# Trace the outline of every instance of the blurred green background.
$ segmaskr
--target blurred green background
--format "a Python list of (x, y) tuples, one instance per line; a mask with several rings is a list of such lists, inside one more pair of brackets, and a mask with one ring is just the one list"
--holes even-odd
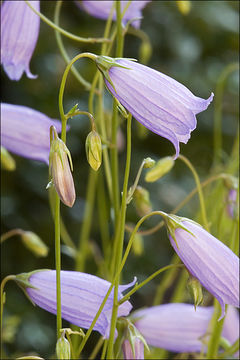
[[(172, 77), (187, 86), (196, 96), (207, 98), (215, 88), (220, 74), (229, 63), (238, 62), (239, 42), (239, 1), (192, 1), (190, 14), (184, 15), (180, 12), (175, 1), (155, 1), (148, 4), (144, 10), (141, 29), (147, 33), (151, 41), (153, 52), (148, 65)], [(16, 228), (33, 231), (39, 235), (50, 248), (49, 255), (45, 258), (37, 258), (24, 247), (17, 236), (7, 240), (2, 244), (1, 267), (2, 278), (10, 274), (16, 274), (42, 268), (54, 268), (54, 230), (53, 221), (50, 213), (46, 185), (48, 181), (48, 167), (44, 164), (15, 156), (17, 168), (14, 172), (1, 171), (1, 233)], [(37, 80), (30, 80), (24, 75), (19, 82), (10, 81), (2, 70), (2, 102), (28, 106), (40, 111), (53, 118), (59, 118), (58, 105), (58, 92), (65, 65), (57, 46), (54, 31), (41, 21), (39, 39), (30, 64), (32, 74), (38, 74)], [(10, 337), (6, 347), (6, 355), (35, 352), (47, 358), (54, 352), (55, 342), (55, 316), (33, 306), (14, 283), (8, 283), (6, 289), (7, 300), (4, 310), (6, 316), (17, 316), (7, 321), (20, 321), (14, 339)], [(62, 206), (62, 212), (66, 226), (73, 240), (77, 245), (85, 203), (85, 195), (89, 168), (85, 154), (85, 139), (90, 129), (88, 120), (82, 116), (70, 120), (70, 130), (67, 136), (67, 143), (72, 155), (77, 199), (72, 209)], [(152, 184), (146, 184), (143, 176), (139, 182), (149, 190), (153, 208), (169, 212), (196, 186), (191, 173), (181, 161), (176, 161), (174, 168), (167, 176)], [(144, 253), (138, 257), (131, 253), (122, 276), (124, 284), (137, 276), (139, 282), (159, 268), (169, 263), (173, 252), (163, 228), (155, 234), (144, 238)], [(181, 152), (192, 161), (202, 180), (206, 179), (211, 170), (213, 158), (213, 129), (214, 101), (206, 111), (197, 116), (198, 125), (187, 145), (181, 145)], [(148, 131), (143, 139), (139, 135), (138, 123), (133, 121), (133, 132), (132, 163), (129, 184), (133, 182), (142, 159), (149, 156), (155, 159), (174, 154), (174, 149), (170, 142)], [(238, 104), (239, 82), (238, 72), (234, 72), (227, 80), (223, 100), (223, 144), (224, 158), (228, 161), (236, 133), (239, 113)], [(83, 37), (102, 37), (105, 22), (94, 18), (79, 9), (73, 1), (63, 1), (59, 25), (73, 33)], [(64, 99), (65, 113), (77, 102), (81, 110), (88, 110), (88, 94), (71, 73), (68, 78)], [(160, 277), (132, 297), (132, 303), (135, 308), (152, 304), (154, 293)], [(70, 58), (81, 52), (88, 51), (99, 54), (101, 45), (91, 45), (75, 42), (62, 37)], [(139, 59), (140, 40), (129, 33), (125, 40), (124, 57)], [(95, 69), (93, 64), (87, 60), (81, 60), (75, 66), (88, 81), (92, 80)], [(178, 215), (193, 217), (198, 210), (198, 201), (196, 196)], [(41, 1), (41, 10), (48, 18), (53, 19), (55, 1)], [(98, 221), (93, 221), (90, 240), (100, 246)], [(62, 257), (62, 269), (74, 270), (74, 260), (63, 252)], [(96, 274), (96, 265), (91, 254), (87, 263), (86, 272)], [(128, 210), (127, 220), (136, 223), (138, 219), (132, 203)], [(122, 177), (125, 161), (125, 150), (120, 153), (120, 174)], [(154, 226), (158, 219), (148, 221), (147, 227)], [(110, 96), (107, 96), (106, 106), (111, 110)], [(125, 123), (121, 129), (125, 137)]]

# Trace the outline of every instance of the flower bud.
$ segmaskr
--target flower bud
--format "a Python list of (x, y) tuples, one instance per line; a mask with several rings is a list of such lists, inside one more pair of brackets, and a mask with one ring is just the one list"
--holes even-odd
[(145, 176), (145, 181), (148, 182), (154, 182), (162, 177), (170, 171), (174, 165), (175, 162), (174, 161), (173, 157), (165, 157), (160, 160), (157, 163), (151, 170), (149, 170)]
[(146, 162), (144, 164), (144, 168), (152, 168), (155, 164), (156, 163), (155, 160), (154, 160), (149, 157), (143, 160)]
[(71, 358), (71, 350), (69, 341), (66, 339), (64, 334), (63, 332), (61, 336), (58, 340), (56, 346), (56, 351), (57, 359), (60, 360), (70, 360)]
[(187, 0), (178, 0), (176, 1), (179, 11), (184, 15), (186, 15), (190, 12), (191, 8), (191, 1)]
[(1, 146), (1, 167), (6, 170), (11, 171), (15, 170), (16, 168), (16, 164), (14, 159), (5, 148)]
[(21, 238), (25, 246), (37, 256), (42, 257), (43, 257), (47, 256), (48, 252), (48, 248), (38, 235), (30, 231), (23, 231), (21, 235)]
[(74, 184), (72, 174), (70, 169), (69, 162), (72, 170), (72, 162), (70, 153), (64, 142), (58, 137), (56, 130), (53, 125), (50, 127), (51, 136), (54, 133), (51, 143), (49, 159), (49, 168), (53, 183), (58, 194), (62, 202), (67, 206), (72, 207), (75, 201), (76, 196)]
[(93, 170), (97, 171), (99, 168), (101, 164), (102, 158), (102, 150), (101, 139), (98, 133), (94, 130), (87, 135), (85, 147), (86, 147), (86, 153), (87, 159), (89, 163)]
[(148, 41), (143, 41), (141, 45), (139, 50), (139, 54), (140, 62), (144, 64), (147, 64), (149, 61), (152, 55), (152, 47), (150, 42)]
[(142, 335), (134, 325), (128, 320), (127, 319), (126, 326), (126, 334), (126, 338), (123, 343), (122, 348), (124, 355), (124, 359), (144, 359), (144, 347), (145, 347), (149, 350), (148, 346), (143, 336)]
[(203, 296), (201, 282), (200, 284), (199, 280), (194, 277), (190, 275), (190, 276), (187, 283), (187, 287), (190, 293), (192, 298), (193, 298), (195, 310), (197, 309), (195, 308), (203, 302)]
[(143, 237), (139, 234), (135, 234), (134, 239), (132, 245), (132, 249), (135, 255), (138, 256), (142, 255), (142, 254), (144, 250), (144, 246)]
[(149, 197), (149, 193), (147, 190), (140, 186), (137, 186), (137, 187), (133, 195), (134, 204), (137, 212), (139, 215), (140, 216), (144, 216), (152, 211), (152, 206)]

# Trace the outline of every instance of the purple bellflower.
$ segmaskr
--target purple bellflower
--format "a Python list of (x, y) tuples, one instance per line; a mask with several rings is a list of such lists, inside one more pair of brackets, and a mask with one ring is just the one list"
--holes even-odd
[(219, 301), (222, 311), (220, 319), (225, 316), (225, 303), (239, 308), (239, 259), (229, 248), (198, 224), (188, 219), (179, 217), (174, 215), (169, 215), (166, 220), (169, 233), (170, 242), (178, 255), (192, 276), (198, 279), (203, 286)]
[[(29, 7), (24, 1), (8, 1), (10, 0), (4, 2), (1, 8), (1, 62), (6, 73), (11, 80), (19, 80), (24, 72), (24, 70), (29, 78), (36, 78), (36, 76), (31, 73), (29, 66), (30, 61), (38, 39), (40, 23), (40, 19)], [(31, 5), (38, 11), (40, 10), (40, 1), (30, 1)]]
[[(132, 314), (132, 320), (136, 319), (135, 325), (145, 339), (148, 345), (165, 349), (171, 351), (180, 353), (183, 352), (199, 352), (206, 349), (204, 343), (208, 338), (210, 331), (210, 321), (213, 314), (213, 307), (198, 307), (195, 312), (191, 304), (177, 303), (172, 303), (170, 304), (165, 304), (139, 310)], [(239, 335), (239, 317), (236, 309), (229, 307), (224, 323), (222, 336), (224, 336), (232, 345)], [(229, 327), (229, 320), (230, 322), (234, 316), (234, 320), (230, 331)]]
[[(95, 17), (106, 20), (109, 16), (113, 5), (113, 1), (111, 0), (107, 1), (103, 1), (99, 0), (98, 1), (86, 0), (82, 0), (82, 2), (76, 1), (77, 5), (79, 4), (81, 8), (83, 8), (86, 12)], [(129, 6), (122, 20), (124, 26), (128, 21), (137, 18), (133, 21), (131, 23), (135, 28), (139, 28), (140, 26), (142, 16), (141, 12), (142, 10), (150, 0), (144, 1), (133, 0)], [(121, 11), (123, 11), (127, 4), (127, 1), (121, 1)], [(113, 15), (113, 19), (116, 20), (116, 10), (114, 10)]]
[(38, 160), (48, 164), (49, 160), (50, 142), (50, 126), (54, 125), (59, 133), (61, 130), (61, 122), (57, 120), (49, 118), (44, 114), (28, 107), (3, 103), (1, 103), (1, 145), (11, 152), (29, 159)]
[(111, 93), (134, 117), (138, 121), (151, 131), (167, 139), (172, 142), (176, 150), (176, 158), (179, 153), (179, 142), (187, 143), (190, 137), (190, 132), (196, 128), (196, 119), (195, 115), (205, 110), (211, 102), (213, 98), (213, 92), (207, 100), (194, 96), (186, 87), (170, 77), (137, 62), (127, 59), (114, 59), (107, 57), (99, 56), (96, 61), (98, 67), (105, 77), (105, 83), (108, 89)]
[[(94, 275), (73, 271), (61, 271), (61, 296), (62, 318), (80, 327), (88, 329), (90, 326), (109, 288), (111, 283)], [(34, 288), (28, 287), (26, 289), (28, 295), (33, 302), (50, 313), (56, 314), (56, 270), (41, 270), (31, 273), (18, 275), (20, 281), (23, 277)], [(109, 336), (114, 292), (112, 291), (93, 329), (97, 331), (106, 338)], [(127, 316), (132, 308), (132, 306), (128, 300), (118, 307), (118, 316)], [(136, 279), (128, 285), (119, 285), (119, 299), (123, 298), (121, 293), (136, 283)]]

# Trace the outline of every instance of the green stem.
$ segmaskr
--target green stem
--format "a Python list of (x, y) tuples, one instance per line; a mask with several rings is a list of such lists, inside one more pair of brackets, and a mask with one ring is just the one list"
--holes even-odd
[(77, 36), (63, 29), (50, 20), (40, 12), (35, 9), (27, 0), (24, 0), (27, 5), (31, 8), (34, 13), (38, 15), (41, 19), (43, 21), (55, 30), (58, 31), (65, 36), (73, 40), (86, 43), (95, 43), (110, 42), (109, 39), (99, 38), (85, 38)]
[(232, 72), (240, 68), (238, 63), (232, 63), (228, 65), (227, 65), (222, 72), (219, 77), (216, 87), (214, 105), (215, 103), (214, 120), (214, 163), (218, 165), (221, 161), (221, 154), (220, 154), (222, 147), (222, 111), (223, 97), (224, 89), (226, 82), (227, 79)]
[(86, 198), (84, 215), (82, 225), (79, 241), (78, 252), (77, 250), (76, 267), (76, 271), (84, 271), (87, 253), (88, 247), (88, 243), (91, 226), (93, 215), (94, 204), (96, 184), (98, 173), (90, 169), (88, 181), (87, 191)]
[(161, 273), (169, 269), (182, 267), (185, 265), (181, 264), (170, 264), (160, 269), (155, 272), (142, 282), (136, 286), (123, 297), (118, 303), (120, 305), (129, 299), (129, 297), (153, 279)]
[(7, 232), (2, 235), (1, 234), (0, 243), (2, 243), (9, 238), (16, 235), (21, 235), (25, 232), (23, 230), (19, 229), (13, 229)]
[(239, 351), (239, 339), (237, 339), (231, 347), (222, 353), (218, 354), (218, 358), (221, 359), (227, 359), (229, 358), (238, 351)]
[(95, 359), (97, 355), (105, 340), (102, 336), (101, 336), (98, 341), (96, 345), (93, 350), (88, 359), (91, 360)]
[(1, 334), (0, 332), (1, 346), (1, 359), (3, 359), (3, 324), (3, 308), (5, 299), (4, 298), (4, 288), (6, 283), (10, 280), (15, 280), (16, 276), (14, 275), (8, 275), (2, 280), (1, 285), (0, 296), (1, 296), (0, 300), (1, 302), (0, 319), (0, 326)]
[(55, 203), (55, 252), (56, 274), (56, 287), (57, 309), (57, 340), (61, 335), (60, 329), (62, 328), (61, 309), (61, 283), (60, 279), (61, 269), (61, 260), (60, 239), (60, 200), (56, 192)]
[(127, 198), (128, 182), (130, 170), (131, 154), (131, 124), (132, 116), (133, 115), (129, 114), (127, 120), (127, 151), (125, 172), (123, 188), (121, 209), (120, 214), (119, 231), (115, 239), (117, 246), (116, 245), (117, 251), (116, 264), (115, 268), (118, 272), (116, 276), (114, 291), (114, 300), (112, 312), (111, 324), (109, 340), (107, 355), (107, 358), (112, 359), (113, 357), (113, 352), (114, 338), (116, 325), (118, 306), (118, 289), (120, 277), (120, 272), (118, 271), (121, 261), (123, 248), (124, 236), (125, 223), (127, 202), (126, 201)]
[(207, 219), (205, 203), (203, 194), (200, 180), (198, 175), (195, 169), (191, 163), (185, 156), (181, 155), (179, 155), (178, 159), (182, 160), (188, 167), (191, 171), (194, 177), (196, 185), (198, 192), (199, 199), (201, 212), (202, 218), (203, 223), (206, 230), (209, 231), (209, 227)]
[(132, 197), (135, 191), (137, 186), (143, 169), (146, 161), (144, 160), (146, 159), (144, 159), (141, 164), (140, 168), (139, 169), (133, 185), (132, 185), (128, 194), (127, 200), (127, 204), (129, 204), (132, 199)]
[(217, 300), (215, 298), (214, 300), (214, 312), (213, 316), (211, 320), (212, 328), (212, 334), (208, 343), (208, 346), (206, 358), (209, 359), (218, 359), (218, 351), (219, 343), (223, 326), (224, 322), (224, 318), (219, 321), (218, 320), (221, 314), (221, 307)]
[(173, 293), (171, 297), (171, 302), (182, 302), (184, 298), (186, 285), (186, 282), (189, 277), (189, 275), (185, 268), (182, 271), (178, 280), (175, 288), (174, 289)]
[[(60, 32), (55, 29), (55, 34), (57, 43), (61, 54), (67, 65), (71, 60), (67, 53), (62, 40)], [(82, 85), (84, 86), (86, 90), (90, 90), (91, 88), (91, 84), (83, 78), (73, 65), (71, 71), (73, 74), (81, 84)], [(58, 0), (56, 3), (56, 5), (54, 15), (54, 22), (56, 26), (59, 26), (59, 23), (60, 11), (62, 4), (62, 0)]]

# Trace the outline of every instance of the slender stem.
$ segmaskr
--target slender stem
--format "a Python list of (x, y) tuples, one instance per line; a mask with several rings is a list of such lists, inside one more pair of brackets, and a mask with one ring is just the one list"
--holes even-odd
[(218, 354), (218, 358), (221, 359), (225, 359), (229, 358), (238, 351), (239, 351), (239, 339), (237, 339), (232, 345), (231, 347), (222, 353)]
[(130, 202), (135, 191), (139, 181), (142, 171), (146, 161), (144, 160), (146, 159), (144, 159), (141, 164), (140, 168), (139, 169), (133, 185), (132, 185), (128, 194), (127, 200), (127, 204), (130, 203)]
[[(55, 34), (57, 43), (61, 54), (67, 65), (71, 60), (67, 53), (62, 40), (60, 32), (55, 29)], [(82, 85), (84, 86), (86, 90), (90, 90), (91, 88), (91, 84), (83, 78), (74, 66), (72, 66), (71, 71), (73, 74), (81, 84)], [(58, 0), (56, 3), (56, 5), (54, 15), (54, 22), (56, 26), (59, 26), (59, 24), (60, 11), (62, 4), (62, 0)]]
[(95, 359), (97, 355), (105, 340), (102, 336), (101, 336), (98, 341), (96, 345), (93, 350), (88, 359), (91, 360)]
[(101, 356), (101, 360), (105, 359), (107, 349), (108, 343), (108, 339), (105, 339), (105, 340), (102, 352)]
[(0, 332), (1, 346), (1, 359), (3, 359), (3, 324), (3, 308), (5, 299), (4, 298), (4, 288), (6, 283), (10, 280), (15, 280), (16, 276), (14, 275), (8, 275), (3, 279), (1, 283), (0, 298), (1, 305), (0, 316), (0, 326), (1, 334)]
[(155, 272), (142, 282), (136, 286), (123, 297), (118, 303), (120, 305), (129, 299), (130, 296), (149, 282), (154, 278), (164, 271), (169, 269), (182, 267), (185, 265), (181, 264), (170, 264), (160, 269)]
[(85, 38), (77, 36), (63, 29), (50, 20), (40, 12), (35, 9), (30, 3), (29, 1), (25, 0), (24, 0), (27, 5), (31, 8), (34, 13), (38, 15), (41, 19), (43, 21), (50, 26), (55, 30), (58, 31), (65, 36), (73, 40), (86, 43), (93, 43), (110, 42), (110, 40), (109, 39), (99, 38)]
[(1, 234), (0, 243), (2, 243), (9, 238), (16, 235), (21, 235), (25, 232), (23, 230), (19, 229), (13, 229), (7, 232), (2, 235)]
[(61, 270), (61, 261), (60, 240), (60, 200), (58, 195), (56, 192), (55, 197), (55, 252), (56, 274), (56, 287), (57, 309), (57, 340), (61, 335), (60, 329), (62, 328), (61, 309), (61, 282), (60, 278)]
[(214, 120), (214, 163), (216, 164), (220, 163), (221, 159), (221, 154), (220, 154), (222, 147), (222, 111), (223, 97), (224, 89), (226, 82), (226, 81), (230, 74), (240, 68), (238, 63), (231, 63), (224, 68), (218, 79), (218, 81), (216, 87), (215, 96), (215, 100), (214, 105), (215, 103)]
[(202, 218), (203, 223), (206, 230), (209, 231), (209, 227), (207, 219), (205, 203), (203, 194), (200, 180), (198, 175), (195, 169), (191, 163), (185, 156), (181, 155), (179, 155), (178, 159), (182, 160), (188, 167), (191, 171), (194, 177), (196, 184), (198, 192), (199, 199)]
[(224, 318), (219, 321), (218, 322), (218, 317), (219, 319), (221, 313), (221, 309), (220, 305), (216, 299), (214, 299), (214, 312), (213, 316), (211, 320), (212, 328), (212, 334), (208, 343), (207, 356), (206, 354), (207, 359), (218, 359), (218, 351), (219, 343), (223, 326), (224, 322)]
[(123, 188), (121, 209), (120, 214), (120, 223), (118, 236), (115, 239), (117, 246), (117, 251), (116, 264), (115, 268), (117, 272), (114, 290), (114, 301), (113, 305), (111, 323), (109, 341), (107, 354), (107, 358), (112, 359), (113, 357), (113, 351), (114, 337), (116, 325), (118, 306), (118, 289), (120, 276), (120, 272), (118, 270), (121, 262), (123, 247), (124, 235), (126, 212), (127, 203), (126, 200), (127, 198), (128, 182), (130, 170), (131, 154), (131, 124), (132, 116), (133, 115), (129, 114), (127, 120), (127, 151), (125, 172)]
[(178, 280), (171, 297), (171, 302), (182, 302), (184, 297), (185, 293), (184, 289), (186, 288), (186, 282), (189, 277), (189, 275), (185, 268), (181, 271), (181, 272)]

